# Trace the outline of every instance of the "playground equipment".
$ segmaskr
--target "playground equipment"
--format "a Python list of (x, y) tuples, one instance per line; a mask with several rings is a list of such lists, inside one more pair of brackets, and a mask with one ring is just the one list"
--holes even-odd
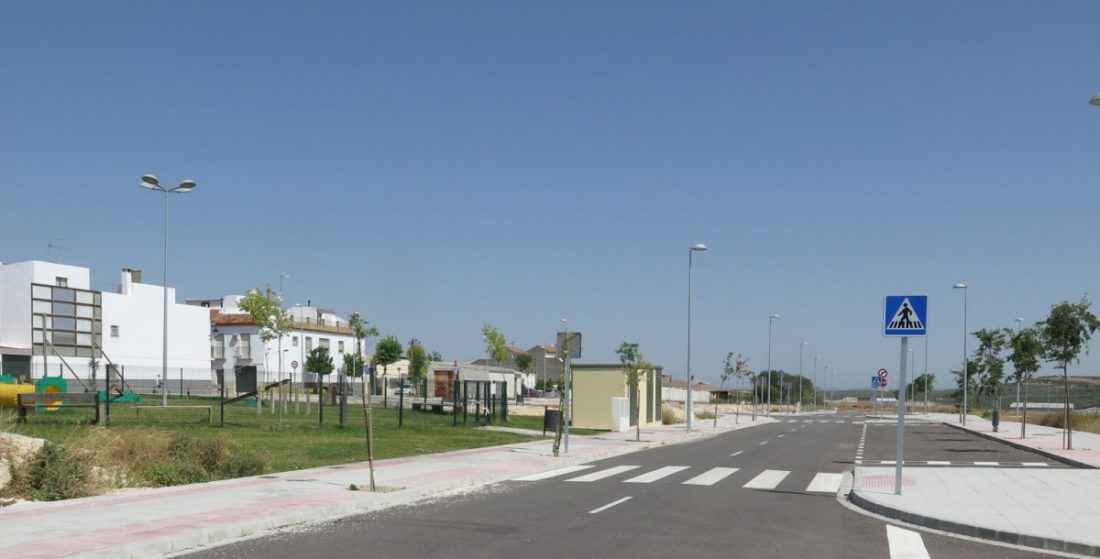
[[(47, 377), (37, 380), (34, 384), (24, 383), (15, 383), (13, 378), (6, 375), (0, 379), (0, 407), (14, 408), (19, 407), (19, 394), (64, 394), (67, 390), (67, 381), (59, 377)], [(40, 408), (49, 411), (55, 411), (63, 405), (64, 401), (60, 397), (56, 399), (44, 399)]]
[(18, 406), (18, 395), (21, 394), (35, 393), (35, 387), (33, 384), (15, 383), (4, 383), (0, 385), (0, 408), (14, 408)]

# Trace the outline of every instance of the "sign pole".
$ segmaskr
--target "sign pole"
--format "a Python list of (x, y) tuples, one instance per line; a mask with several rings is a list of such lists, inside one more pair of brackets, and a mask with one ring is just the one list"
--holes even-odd
[(908, 340), (908, 336), (901, 337), (900, 352), (900, 372), (898, 396), (897, 442), (896, 455), (895, 478), (895, 495), (901, 495), (904, 449), (905, 407), (906, 366), (907, 364)]

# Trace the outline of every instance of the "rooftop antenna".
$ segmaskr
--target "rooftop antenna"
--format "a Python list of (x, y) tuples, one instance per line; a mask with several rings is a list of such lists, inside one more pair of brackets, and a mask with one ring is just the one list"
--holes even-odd
[(59, 243), (65, 239), (61, 238), (50, 238), (48, 241), (48, 260), (52, 262), (56, 261), (55, 258), (55, 252), (58, 259), (66, 248), (64, 245)]

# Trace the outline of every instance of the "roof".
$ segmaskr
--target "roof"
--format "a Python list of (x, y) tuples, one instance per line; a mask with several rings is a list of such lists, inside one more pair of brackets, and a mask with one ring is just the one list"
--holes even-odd
[(219, 309), (212, 309), (210, 311), (210, 316), (211, 324), (217, 326), (242, 325), (256, 325), (256, 323), (249, 314), (238, 314), (240, 313), (225, 314), (221, 313)]

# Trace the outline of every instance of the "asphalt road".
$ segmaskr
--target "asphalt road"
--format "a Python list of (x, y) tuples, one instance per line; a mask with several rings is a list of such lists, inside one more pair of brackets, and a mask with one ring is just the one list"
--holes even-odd
[[(851, 470), (860, 437), (867, 430), (865, 457), (893, 458), (894, 426), (865, 424), (862, 417), (821, 415), (767, 424), (691, 443), (662, 447), (589, 464), (587, 468), (535, 481), (508, 481), (474, 493), (337, 521), (190, 554), (193, 558), (300, 558), (312, 555), (330, 557), (566, 558), (614, 557), (875, 558), (892, 557), (885, 521), (853, 511), (836, 500), (837, 475)], [(908, 428), (907, 460), (956, 461), (961, 455), (969, 462), (1040, 462), (1041, 458), (941, 426), (915, 425)], [(1048, 555), (915, 530), (918, 544), (933, 558), (1034, 558)]]

